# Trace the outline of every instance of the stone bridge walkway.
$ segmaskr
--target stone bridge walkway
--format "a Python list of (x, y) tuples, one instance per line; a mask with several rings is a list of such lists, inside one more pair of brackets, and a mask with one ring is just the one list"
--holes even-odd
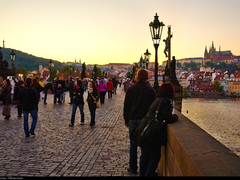
[[(72, 107), (69, 103), (69, 96), (67, 91), (66, 96), (66, 100), (65, 104), (53, 104), (53, 94), (48, 94), (47, 105), (44, 105), (42, 98), (39, 104), (38, 122), (35, 131), (36, 137), (25, 138), (23, 127), (23, 118), (17, 118), (17, 109), (15, 105), (11, 105), (11, 118), (7, 120), (0, 114), (0, 177), (11, 176), (52, 176), (56, 177), (61, 176), (126, 176), (133, 176), (127, 170), (129, 154), (128, 152), (129, 148), (128, 129), (124, 126), (123, 113), (123, 104), (125, 93), (118, 87), (117, 94), (113, 94), (113, 98), (109, 100), (106, 94), (105, 104), (100, 106), (97, 110), (96, 117), (96, 126), (89, 126), (90, 120), (90, 115), (87, 103), (84, 104), (85, 120), (85, 125), (80, 125), (80, 113), (78, 108), (76, 115), (75, 127), (69, 127)], [(3, 105), (0, 105), (0, 112), (2, 112)], [(87, 92), (84, 95), (84, 100), (86, 100)]]

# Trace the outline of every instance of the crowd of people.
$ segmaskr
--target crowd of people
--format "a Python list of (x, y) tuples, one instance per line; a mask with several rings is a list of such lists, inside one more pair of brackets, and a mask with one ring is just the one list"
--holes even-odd
[[(116, 90), (119, 83), (115, 78), (111, 79), (103, 78), (94, 80), (90, 80), (86, 79), (82, 80), (78, 78), (74, 81), (71, 75), (65, 80), (61, 77), (45, 84), (43, 83), (43, 79), (35, 78), (26, 78), (25, 81), (20, 80), (16, 81), (12, 76), (11, 78), (15, 84), (11, 84), (9, 78), (3, 80), (0, 76), (0, 99), (3, 103), (4, 106), (10, 106), (13, 102), (18, 110), (18, 118), (24, 117), (24, 129), (26, 137), (28, 137), (31, 135), (35, 135), (34, 131), (37, 121), (38, 105), (41, 99), (43, 99), (43, 103), (47, 104), (48, 93), (54, 94), (53, 99), (54, 104), (58, 103), (61, 104), (65, 101), (65, 95), (66, 91), (69, 91), (70, 102), (68, 103), (72, 105), (72, 111), (71, 118), (69, 126), (71, 127), (74, 126), (75, 118), (77, 108), (78, 106), (80, 111), (81, 117), (81, 125), (84, 125), (85, 118), (83, 108), (84, 110), (84, 100), (83, 95), (86, 90), (88, 92), (87, 99), (86, 99), (89, 109), (91, 117), (90, 126), (95, 126), (95, 118), (97, 103), (100, 99), (100, 105), (104, 104), (105, 100), (106, 92), (108, 92), (108, 99), (112, 98), (112, 94), (116, 94)], [(32, 124), (29, 131), (28, 124), (28, 119), (29, 113), (33, 119)], [(11, 108), (9, 108), (8, 116), (7, 114), (4, 119), (9, 119), (11, 116)], [(13, 91), (13, 97), (11, 96)]]
[[(105, 97), (107, 92), (110, 100), (116, 92), (118, 85), (122, 86), (122, 90), (126, 92), (124, 100), (124, 107), (123, 116), (125, 121), (125, 125), (129, 130), (130, 145), (129, 154), (129, 164), (128, 171), (135, 174), (138, 168), (137, 161), (137, 149), (138, 145), (134, 140), (130, 138), (131, 134), (145, 116), (151, 115), (156, 111), (156, 107), (160, 99), (163, 98), (162, 105), (158, 112), (159, 116), (168, 123), (176, 122), (178, 119), (177, 115), (172, 114), (174, 103), (173, 99), (174, 95), (174, 86), (170, 83), (163, 83), (159, 88), (157, 93), (151, 86), (148, 81), (148, 71), (144, 69), (139, 69), (137, 73), (136, 80), (124, 79), (120, 82), (116, 79), (98, 78), (94, 80), (82, 80), (78, 78), (74, 81), (70, 75), (66, 81), (62, 78), (49, 82), (44, 85), (41, 79), (37, 79), (26, 78), (25, 82), (23, 81), (16, 81), (13, 79), (15, 83), (13, 101), (15, 102), (18, 109), (18, 118), (24, 116), (24, 121), (23, 128), (26, 136), (35, 135), (34, 131), (37, 123), (38, 115), (38, 104), (44, 91), (44, 104), (47, 104), (47, 95), (49, 90), (54, 94), (53, 103), (56, 104), (57, 102), (61, 104), (64, 99), (64, 93), (69, 90), (70, 103), (72, 106), (71, 120), (69, 125), (70, 127), (74, 126), (75, 120), (75, 116), (78, 106), (81, 114), (81, 125), (84, 125), (85, 120), (84, 109), (84, 99), (83, 95), (87, 91), (87, 97), (86, 101), (89, 109), (91, 118), (90, 123), (90, 127), (95, 125), (96, 108), (97, 109), (99, 99), (101, 105), (105, 103)], [(154, 176), (157, 167), (161, 157), (161, 144), (155, 144), (147, 143), (141, 147), (140, 166), (140, 176)], [(1, 97), (4, 106), (8, 106), (11, 102), (11, 94), (12, 88), (9, 79), (5, 79), (2, 84), (0, 77)], [(33, 119), (30, 130), (28, 123), (28, 117), (30, 113)], [(8, 120), (11, 116), (10, 114), (4, 118)]]

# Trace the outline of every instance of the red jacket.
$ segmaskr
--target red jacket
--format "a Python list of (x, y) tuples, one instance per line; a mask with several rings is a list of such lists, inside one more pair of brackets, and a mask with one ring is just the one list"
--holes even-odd
[(112, 91), (114, 88), (113, 83), (110, 81), (108, 81), (107, 84), (107, 91)]

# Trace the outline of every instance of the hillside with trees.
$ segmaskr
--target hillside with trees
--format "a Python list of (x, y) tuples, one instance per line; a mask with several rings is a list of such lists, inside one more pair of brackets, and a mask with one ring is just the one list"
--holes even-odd
[[(33, 55), (17, 50), (14, 49), (14, 53), (16, 54), (15, 67), (17, 69), (19, 69), (23, 67), (28, 71), (38, 70), (39, 69), (39, 65), (41, 65), (44, 67), (49, 67), (49, 61), (50, 59), (43, 58), (41, 57), (37, 57)], [(9, 55), (12, 51), (12, 49), (8, 48), (1, 48), (1, 51), (3, 55), (3, 60), (5, 60), (8, 62), (10, 70), (12, 68), (11, 65), (10, 55)], [(54, 66), (54, 68), (60, 71), (61, 71), (63, 67), (63, 63), (59, 62), (60, 61), (53, 60)]]

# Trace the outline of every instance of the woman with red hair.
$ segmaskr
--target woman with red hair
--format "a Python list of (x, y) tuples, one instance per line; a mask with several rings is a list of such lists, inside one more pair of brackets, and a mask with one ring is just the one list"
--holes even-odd
[[(178, 116), (174, 114), (172, 114), (173, 108), (173, 104), (172, 106), (174, 95), (174, 87), (172, 83), (163, 83), (159, 88), (156, 100), (154, 101), (150, 107), (146, 116), (152, 116), (155, 112), (157, 108), (159, 101), (162, 100), (162, 103), (158, 112), (158, 120), (161, 121), (165, 120), (166, 123), (173, 123), (177, 121), (178, 120)], [(155, 172), (161, 157), (161, 146), (163, 145), (156, 143), (152, 144), (148, 141), (146, 144), (141, 147), (140, 166), (140, 176), (154, 176)]]

